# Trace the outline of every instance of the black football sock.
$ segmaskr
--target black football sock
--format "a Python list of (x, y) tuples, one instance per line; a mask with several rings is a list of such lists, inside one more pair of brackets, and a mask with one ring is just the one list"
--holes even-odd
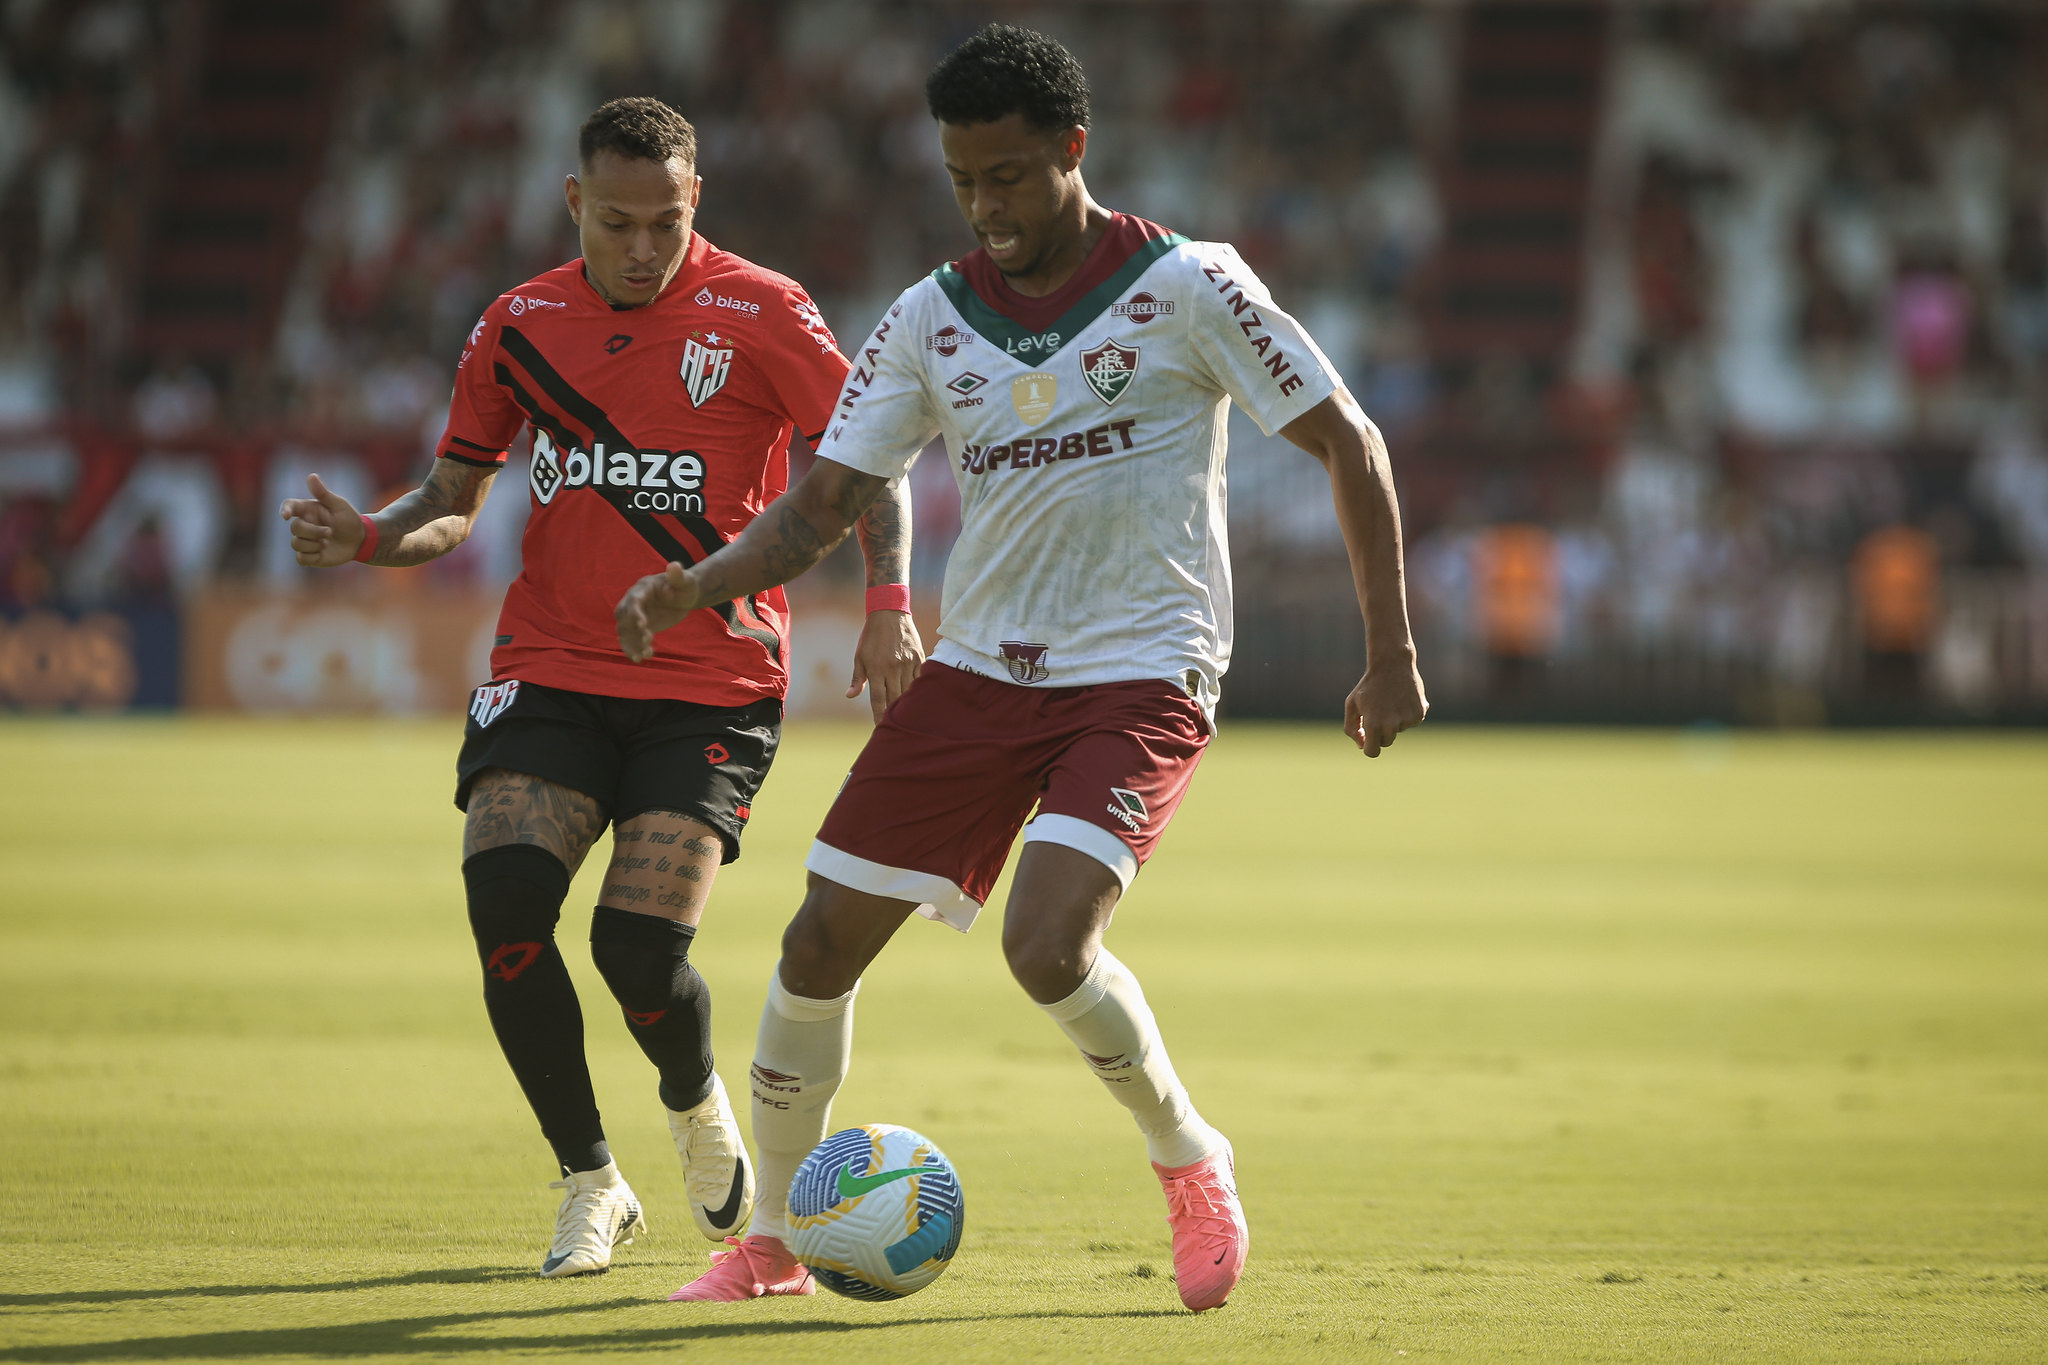
[(632, 1036), (660, 1074), (660, 1097), (668, 1110), (685, 1111), (695, 1108), (710, 1094), (713, 1062), (710, 1034), (710, 991), (687, 956), (696, 929), (659, 916), (601, 906), (594, 911), (591, 932), (592, 959), (620, 1004)]
[(499, 846), (474, 855), (463, 864), (471, 925), (484, 971), (484, 997), (490, 1020), (502, 1049), (563, 1170), (598, 1170), (611, 1162), (583, 1049), (582, 1015), (573, 984), (552, 935), (571, 880), (568, 870), (554, 854), (529, 844)]

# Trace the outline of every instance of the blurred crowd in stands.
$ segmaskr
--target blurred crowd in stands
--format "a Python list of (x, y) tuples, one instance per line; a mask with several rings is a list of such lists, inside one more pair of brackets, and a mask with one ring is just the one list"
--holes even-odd
[[(604, 97), (659, 93), (698, 124), (705, 235), (804, 282), (842, 340), (860, 334), (905, 284), (971, 245), (938, 164), (921, 82), (931, 60), (991, 16), (1036, 23), (1065, 40), (1089, 69), (1097, 119), (1087, 169), (1096, 197), (1196, 236), (1233, 240), (1319, 340), (1388, 436), (1405, 486), (1440, 449), (1428, 437), (1449, 404), (1499, 404), (1506, 428), (1541, 421), (1572, 433), (1572, 458), (1521, 469), (1509, 440), (1408, 500), (1417, 622), (1451, 686), (1488, 687), (1526, 661), (1670, 652), (1722, 659), (1815, 692), (1841, 667), (1908, 657), (1956, 702), (2012, 685), (2048, 692), (2048, 52), (2048, 13), (2019, 4), (1641, 4), (1613, 11), (1577, 346), (1550, 388), (1446, 384), (1427, 354), (1427, 267), (1443, 213), (1432, 170), (1456, 111), (1457, 9), (1426, 4), (980, 4), (882, 0), (371, 0), (271, 349), (227, 370), (120, 348), (121, 264), (135, 249), (132, 198), (167, 49), (163, 6), (138, 0), (8, 0), (0, 20), (0, 603), (190, 588), (222, 573), (291, 576), (265, 522), (276, 491), (337, 449), (366, 452), (352, 480), (363, 498), (413, 482), (441, 420), (460, 340), (492, 296), (576, 253), (560, 192), (580, 121)], [(1349, 591), (1321, 469), (1237, 419), (1230, 496), (1244, 612), (1308, 574)], [(88, 521), (116, 497), (85, 469), (101, 436), (148, 448), (207, 447), (224, 461), (212, 528), (202, 535), (146, 509), (96, 547)], [(934, 583), (958, 515), (943, 461), (919, 463), (920, 581)], [(508, 497), (496, 538), (465, 572), (490, 580), (516, 570), (517, 499)]]

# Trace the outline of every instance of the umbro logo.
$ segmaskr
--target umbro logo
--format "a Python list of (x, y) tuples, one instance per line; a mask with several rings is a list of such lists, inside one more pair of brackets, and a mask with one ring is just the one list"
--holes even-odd
[(1132, 790), (1112, 787), (1111, 792), (1114, 801), (1106, 806), (1106, 813), (1134, 832), (1140, 828), (1144, 820), (1148, 818), (1148, 811), (1142, 796)]
[(604, 348), (608, 354), (615, 355), (631, 344), (635, 340), (632, 336), (624, 334), (615, 334), (604, 343)]

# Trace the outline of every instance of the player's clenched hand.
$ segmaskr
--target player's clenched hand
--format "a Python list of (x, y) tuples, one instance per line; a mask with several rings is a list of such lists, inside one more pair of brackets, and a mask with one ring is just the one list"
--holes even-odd
[(926, 657), (914, 621), (908, 612), (884, 609), (868, 612), (856, 649), (847, 698), (857, 697), (865, 684), (868, 688), (873, 716), (878, 723), (885, 709), (908, 688)]
[(1345, 731), (1368, 757), (1377, 757), (1381, 750), (1391, 745), (1400, 732), (1421, 722), (1429, 710), (1423, 683), (1413, 658), (1407, 658), (1396, 664), (1369, 666), (1366, 674), (1346, 699)]
[(682, 565), (671, 561), (663, 572), (641, 578), (625, 594), (615, 609), (615, 618), (622, 651), (634, 662), (646, 661), (655, 651), (655, 636), (680, 622), (700, 604), (696, 591)]
[(351, 562), (362, 544), (365, 532), (360, 514), (348, 501), (326, 487), (317, 474), (309, 474), (307, 484), (312, 497), (287, 499), (280, 506), (280, 516), (289, 523), (292, 547), (299, 565), (309, 567), (332, 567)]

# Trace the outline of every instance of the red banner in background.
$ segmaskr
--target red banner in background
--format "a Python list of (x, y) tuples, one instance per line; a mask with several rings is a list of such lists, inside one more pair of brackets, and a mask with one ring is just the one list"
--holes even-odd
[(271, 712), (402, 714), (463, 710), (470, 689), (490, 678), (488, 661), (499, 605), (496, 594), (267, 594), (218, 590), (198, 597), (187, 610), (184, 702), (191, 709)]
[[(223, 589), (205, 593), (185, 613), (183, 702), (198, 710), (300, 713), (410, 714), (464, 710), (471, 689), (490, 680), (489, 659), (500, 602), (499, 594), (394, 591), (357, 593), (275, 592)], [(863, 620), (858, 587), (828, 586), (798, 590), (793, 608), (792, 671), (787, 715), (866, 722), (871, 717), (867, 697), (844, 697)], [(934, 644), (926, 621), (926, 648)]]

